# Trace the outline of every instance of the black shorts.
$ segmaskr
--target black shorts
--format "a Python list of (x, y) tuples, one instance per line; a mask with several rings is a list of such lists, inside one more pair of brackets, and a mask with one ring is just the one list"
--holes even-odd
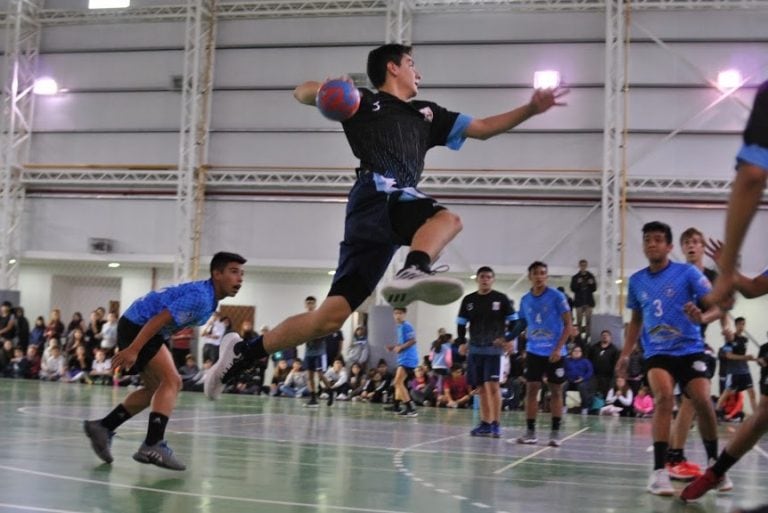
[[(158, 333), (146, 342), (140, 351), (133, 367), (127, 370), (122, 370), (126, 374), (134, 374), (143, 372), (145, 367), (149, 362), (159, 351), (164, 344), (170, 349), (170, 341), (165, 339), (162, 335)], [(120, 350), (126, 349), (133, 341), (143, 327), (142, 325), (138, 325), (124, 317), (121, 317), (118, 322), (117, 333), (117, 345)]]
[(303, 363), (305, 369), (309, 371), (318, 372), (324, 373), (327, 369), (327, 357), (326, 353), (321, 355), (317, 355), (305, 356)]
[(476, 387), (488, 382), (499, 382), (500, 378), (501, 359), (501, 355), (479, 355), (470, 353), (467, 362), (467, 382), (472, 387)]
[(754, 388), (754, 386), (752, 378), (750, 374), (728, 374), (726, 381), (726, 389), (734, 391), (742, 391)]
[(373, 180), (373, 174), (362, 172), (349, 194), (345, 217), (344, 240), (340, 243), (339, 261), (328, 296), (341, 296), (345, 298), (353, 311), (359, 306), (372, 294), (386, 270), (396, 250), (402, 245), (409, 245), (414, 234), (428, 219), (444, 208), (431, 198), (424, 198), (411, 201), (397, 201), (397, 196), (378, 191)]
[(564, 357), (554, 363), (549, 361), (549, 357), (527, 353), (524, 374), (526, 382), (541, 382), (546, 375), (548, 383), (556, 385), (561, 384), (565, 382)]
[(406, 384), (411, 380), (415, 378), (415, 371), (414, 373), (415, 368), (413, 367), (407, 367), (402, 365), (398, 365), (398, 367), (404, 369), (404, 370), (406, 374), (405, 382)]
[(683, 392), (690, 381), (697, 378), (703, 378), (708, 380), (706, 358), (703, 352), (684, 356), (658, 355), (650, 357), (646, 362), (646, 367), (649, 373), (653, 368), (659, 368), (664, 370), (672, 376)]

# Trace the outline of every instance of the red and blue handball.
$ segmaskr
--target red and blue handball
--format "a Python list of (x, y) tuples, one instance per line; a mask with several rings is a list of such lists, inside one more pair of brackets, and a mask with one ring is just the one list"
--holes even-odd
[(321, 113), (327, 118), (334, 121), (344, 121), (352, 117), (358, 110), (360, 103), (360, 95), (359, 91), (352, 82), (340, 79), (333, 79), (325, 82), (318, 91), (316, 99), (316, 104)]

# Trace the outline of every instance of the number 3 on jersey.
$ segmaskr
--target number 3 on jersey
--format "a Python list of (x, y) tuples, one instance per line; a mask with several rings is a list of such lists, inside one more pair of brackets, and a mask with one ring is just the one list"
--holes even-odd
[(662, 302), (660, 299), (656, 299), (653, 301), (653, 305), (655, 308), (654, 315), (657, 317), (662, 317), (664, 313), (663, 310), (662, 306)]

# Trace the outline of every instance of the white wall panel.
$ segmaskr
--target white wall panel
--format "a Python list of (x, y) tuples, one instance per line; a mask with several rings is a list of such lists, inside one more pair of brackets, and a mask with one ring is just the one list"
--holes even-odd
[(164, 164), (175, 165), (178, 161), (178, 133), (131, 133), (127, 134), (111, 133), (90, 133), (35, 133), (32, 139), (31, 148), (31, 161), (37, 163), (76, 164), (92, 163), (105, 164)]
[(160, 93), (84, 93), (60, 95), (49, 97), (39, 97), (33, 123), (36, 130), (45, 131), (72, 131), (85, 130), (98, 131), (121, 130), (139, 132), (143, 130), (178, 130), (180, 122), (181, 93), (168, 91)]
[[(636, 11), (632, 11), (632, 19), (647, 28), (652, 30), (655, 35), (663, 39), (688, 38), (701, 40), (708, 39), (713, 40), (721, 38), (750, 40), (751, 39), (762, 39), (766, 37), (765, 26), (768, 21), (768, 12), (761, 10), (722, 10)], [(632, 33), (633, 37), (642, 37), (638, 31), (633, 29)]]
[(678, 136), (668, 143), (659, 144), (665, 135), (640, 135), (636, 134), (631, 136), (628, 145), (628, 167), (630, 176), (645, 177), (673, 177), (730, 178), (735, 164), (735, 156), (742, 143), (741, 135), (722, 136), (698, 135)]
[[(744, 89), (735, 94), (735, 99), (729, 98), (722, 100), (722, 95), (717, 89), (709, 89), (678, 89), (674, 90), (654, 89), (632, 89), (629, 98), (628, 122), (630, 130), (672, 130), (680, 128), (687, 130), (735, 131), (739, 132), (743, 130), (750, 112), (743, 105), (751, 106), (756, 92), (754, 89)], [(742, 104), (737, 103), (736, 99), (740, 100)]]
[[(77, 89), (96, 89), (171, 88), (171, 76), (183, 74), (183, 50), (175, 50), (132, 52), (107, 52), (61, 53), (41, 54), (39, 61), (40, 74), (54, 77), (62, 88)], [(102, 39), (102, 44), (108, 44), (109, 38)], [(176, 45), (183, 45), (182, 39)]]
[(295, 19), (220, 20), (217, 35), (217, 44), (221, 47), (239, 45), (280, 45), (299, 44), (314, 45), (328, 43), (362, 43), (374, 45), (385, 40), (385, 18), (378, 16), (301, 18)]
[[(698, 74), (702, 72), (711, 80), (716, 80), (718, 72), (730, 68), (739, 68), (745, 77), (756, 74), (750, 84), (759, 84), (764, 78), (768, 64), (768, 42), (742, 43), (672, 43), (668, 44), (674, 53), (669, 52), (655, 43), (632, 43), (628, 59), (630, 83), (693, 84), (706, 85)], [(694, 64), (695, 68), (691, 68), (688, 63)], [(678, 55), (686, 60), (681, 60)]]
[[(128, 49), (162, 47), (183, 48), (184, 34), (184, 22), (154, 22), (141, 24), (137, 23), (47, 26), (43, 29), (41, 41), (41, 51), (83, 50)], [(50, 8), (50, 2), (46, 2), (46, 8)]]
[(420, 42), (437, 41), (485, 41), (495, 39), (512, 41), (550, 39), (602, 39), (605, 28), (605, 16), (601, 13), (552, 13), (496, 12), (494, 13), (450, 14), (417, 14), (414, 18), (413, 37), (416, 47)]

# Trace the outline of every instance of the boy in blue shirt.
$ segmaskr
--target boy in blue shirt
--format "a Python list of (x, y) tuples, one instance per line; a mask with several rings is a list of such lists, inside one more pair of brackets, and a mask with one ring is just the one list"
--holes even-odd
[[(403, 307), (393, 309), (393, 314), (397, 327), (397, 343), (386, 346), (387, 351), (397, 353), (397, 368), (394, 380), (394, 404), (392, 410), (396, 415), (414, 417), (418, 415), (405, 383), (414, 378), (414, 370), (419, 364), (419, 356), (416, 346), (415, 331), (413, 327), (406, 319), (407, 309)], [(401, 403), (405, 405), (405, 409), (400, 408)]]
[(520, 318), (524, 321), (526, 328), (526, 367), (525, 371), (526, 387), (526, 399), (525, 403), (527, 426), (526, 434), (518, 438), (517, 442), (523, 444), (536, 444), (538, 440), (535, 432), (538, 407), (537, 397), (542, 383), (542, 378), (546, 376), (551, 395), (551, 412), (552, 420), (549, 446), (560, 447), (561, 441), (559, 433), (563, 408), (563, 399), (562, 386), (565, 381), (564, 360), (572, 319), (570, 308), (566, 296), (556, 289), (548, 286), (548, 266), (544, 262), (534, 261), (528, 268), (529, 279), (532, 284), (531, 290), (522, 297), (520, 308)]
[(84, 421), (84, 429), (97, 456), (107, 463), (114, 461), (110, 450), (113, 433), (122, 423), (151, 405), (146, 439), (132, 458), (141, 463), (149, 463), (174, 470), (185, 470), (185, 465), (177, 459), (164, 440), (165, 429), (176, 402), (177, 396), (182, 387), (182, 380), (175, 366), (169, 347), (169, 341), (172, 334), (184, 328), (204, 324), (216, 310), (219, 300), (236, 295), (242, 285), (243, 273), (242, 266), (246, 261), (242, 256), (232, 253), (219, 252), (211, 259), (209, 279), (185, 283), (149, 293), (133, 302), (118, 321), (117, 343), (120, 350), (112, 359), (113, 368), (121, 367), (129, 373), (139, 373), (143, 385), (128, 395), (123, 402), (105, 417), (99, 420)]
[(668, 257), (673, 248), (671, 228), (667, 225), (656, 221), (643, 225), (643, 251), (650, 265), (630, 276), (627, 305), (633, 314), (628, 325), (625, 344), (617, 364), (616, 376), (625, 378), (629, 356), (641, 335), (647, 370), (647, 378), (655, 399), (655, 409), (653, 415), (654, 465), (647, 489), (653, 495), (670, 496), (674, 494), (666, 464), (674, 402), (674, 389), (676, 382), (689, 399), (698, 417), (699, 428), (708, 458), (716, 458), (718, 445), (715, 413), (710, 400), (710, 387), (700, 325), (718, 319), (722, 312), (716, 307), (702, 313), (695, 304), (711, 290), (710, 282), (696, 267), (689, 264), (672, 262)]

